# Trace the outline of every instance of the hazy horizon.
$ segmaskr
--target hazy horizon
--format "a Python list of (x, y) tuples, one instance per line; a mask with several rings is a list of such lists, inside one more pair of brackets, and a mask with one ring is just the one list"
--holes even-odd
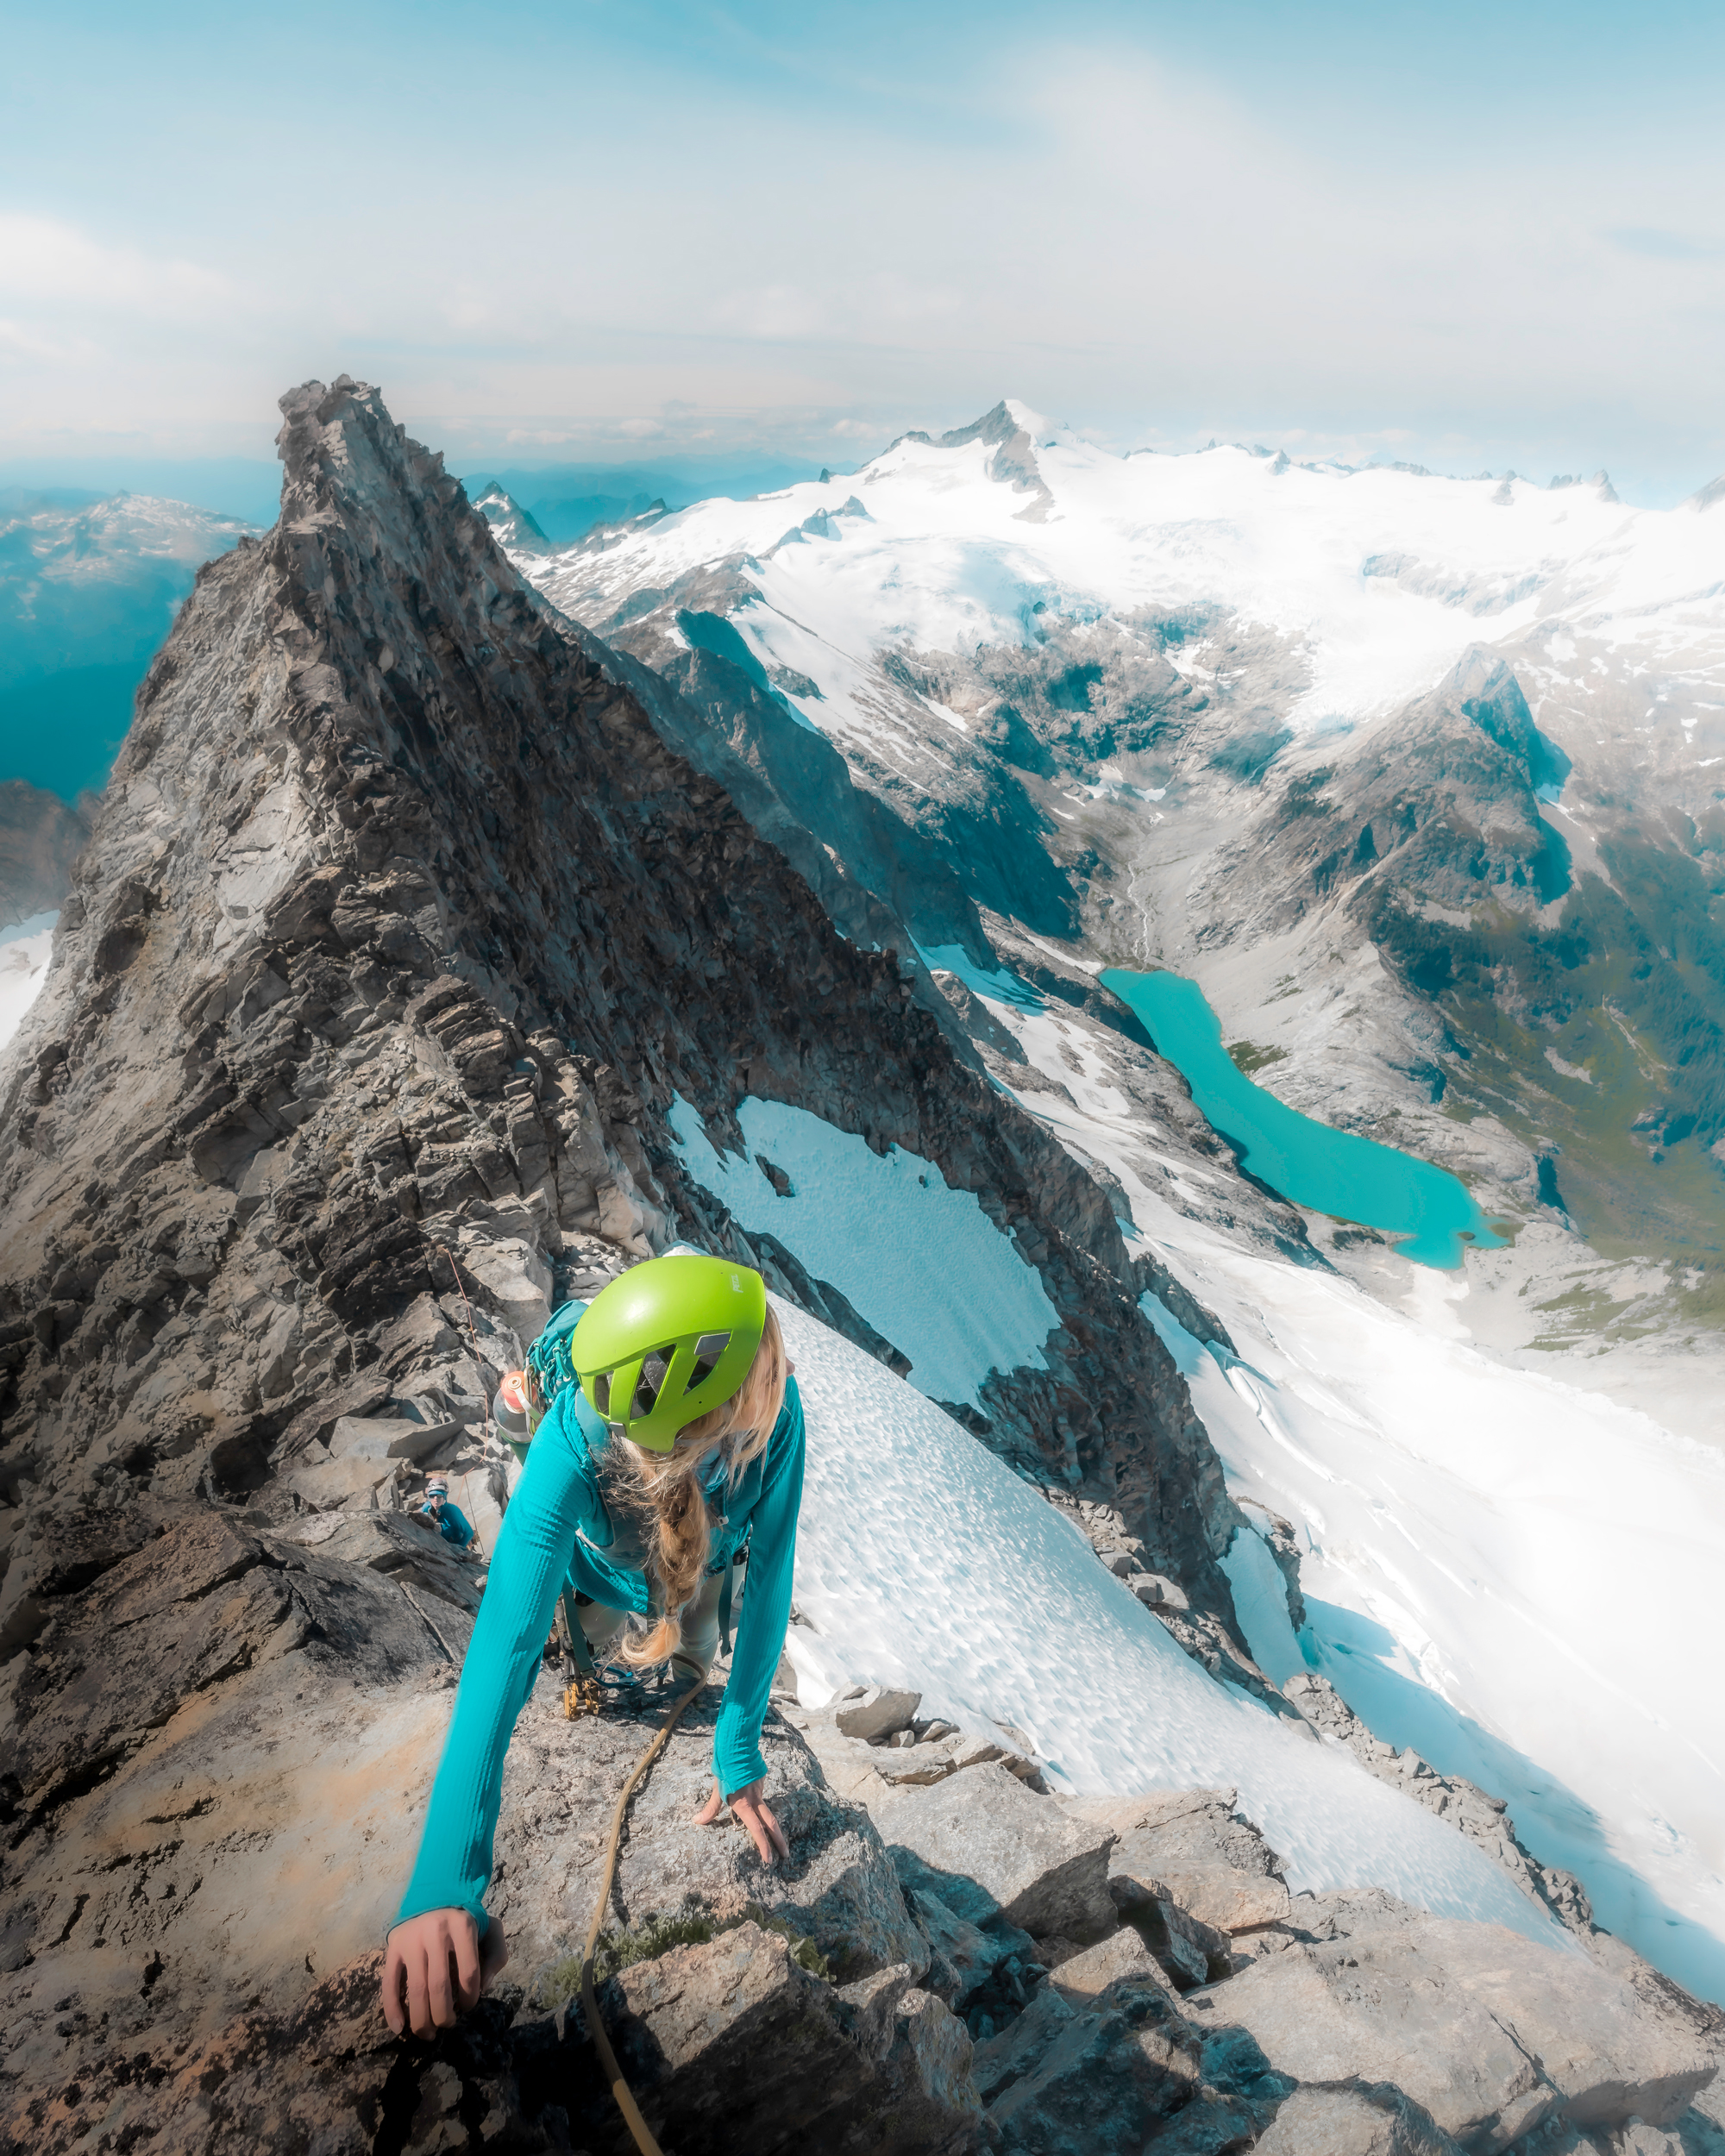
[(1382, 9), (1337, 0), (1294, 16), (1257, 0), (1182, 12), (1082, 0), (1051, 24), (1024, 4), (800, 10), (773, 0), (727, 9), (669, 0), (524, 9), (506, 28), (452, 5), (310, 6), (279, 22), (179, 0), (147, 19), (101, 0), (78, 15), (15, 19), (0, 115), (0, 467), (61, 471), (129, 459), (267, 462), (282, 390), (344, 371), (380, 385), (396, 416), (460, 468), (694, 457), (854, 463), (909, 427), (951, 427), (1012, 394), (1115, 448), (1258, 441), (1295, 455), (1413, 461), (1442, 471), (1609, 472), (1627, 501), (1674, 503), (1725, 467), (1714, 358), (1725, 304), (1718, 109), (1725, 22), (1685, 0), (1625, 16), (1601, 6)]

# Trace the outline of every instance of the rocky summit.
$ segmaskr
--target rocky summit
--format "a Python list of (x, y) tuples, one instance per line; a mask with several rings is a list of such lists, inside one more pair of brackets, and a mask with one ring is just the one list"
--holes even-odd
[[(797, 775), (729, 716), (564, 617), (509, 564), (485, 515), (366, 386), (342, 379), (285, 397), (280, 522), (205, 567), (140, 692), (132, 730), (60, 906), (50, 976), (0, 1063), (0, 1814), (6, 1838), (0, 1926), (0, 2143), (49, 2153), (625, 2148), (576, 1995), (611, 1808), (659, 1715), (656, 1697), (571, 1722), (555, 1669), (536, 1683), (509, 1757), (491, 1899), (512, 1959), (478, 2013), (432, 2046), (391, 2038), (377, 2007), (378, 1947), (403, 1884), (515, 1466), (492, 1420), (496, 1385), (555, 1305), (685, 1237), (759, 1267), (778, 1295), (914, 1387), (918, 1361), (773, 1232), (741, 1223), (692, 1169), (692, 1137), (746, 1163), (745, 1105), (795, 1110), (958, 1200), (1048, 1302), (1047, 1336), (946, 1406), (942, 1445), (986, 1448), (1049, 1501), (1132, 1626), (1274, 1745), (1330, 1751), (1382, 1810), (1388, 1781), (1432, 1781), (1408, 1813), (1490, 1872), (1522, 1928), (1436, 1915), (1371, 1886), (1312, 1891), (1223, 1787), (1076, 1792), (1029, 1732), (929, 1716), (903, 1669), (822, 1688), (783, 1664), (763, 1744), (791, 1859), (769, 1872), (736, 1827), (697, 1827), (716, 1694), (697, 1705), (637, 1799), (605, 1922), (599, 2002), (649, 2123), (668, 2149), (900, 2151), (1658, 2152), (1712, 2149), (1721, 2019), (1592, 1923), (1584, 1896), (1523, 1850), (1498, 1801), (1383, 1747), (1319, 1681), (1279, 1688), (1249, 1653), (1225, 1559), (1245, 1522), (1145, 1298), (1229, 1355), (1226, 1329), (1123, 1229), (1119, 1182), (1026, 1111), (951, 972), (937, 980), (901, 931), (922, 860), (908, 837), (894, 884), (878, 805), (814, 745)], [(1242, 1176), (1182, 1090), (1113, 1013), (1170, 1169), (1214, 1191), (1242, 1246), (1316, 1267), (1300, 1216)], [(415, 1523), (413, 1498), (441, 1470), (480, 1531), (462, 1557)], [(806, 812), (817, 790), (879, 842), (859, 880)], [(964, 1295), (939, 1246), (882, 1251), (924, 1297)], [(919, 1621), (963, 1632), (965, 1553), (955, 1549), (949, 1601)], [(942, 887), (961, 943), (980, 917), (952, 882)], [(1044, 1638), (1045, 1664), (1101, 1651), (1086, 1639)]]

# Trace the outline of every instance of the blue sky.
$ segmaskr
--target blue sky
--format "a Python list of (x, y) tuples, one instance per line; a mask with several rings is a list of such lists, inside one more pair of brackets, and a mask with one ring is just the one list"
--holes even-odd
[(1010, 393), (1121, 447), (1240, 438), (1309, 454), (1401, 457), (1447, 469), (1609, 470), (1630, 499), (1673, 501), (1724, 467), (1725, 193), (1721, 191), (1725, 14), (1698, 7), (1123, 5), (686, 5), (666, 0), (522, 0), (514, 7), (87, 5), (42, 11), (7, 0), (0, 95), (0, 474), (92, 473), (147, 457), (268, 459), (277, 394), (292, 381), (345, 371), (381, 383), (397, 413), (459, 467), (771, 454), (854, 462), (909, 425), (951, 425)]

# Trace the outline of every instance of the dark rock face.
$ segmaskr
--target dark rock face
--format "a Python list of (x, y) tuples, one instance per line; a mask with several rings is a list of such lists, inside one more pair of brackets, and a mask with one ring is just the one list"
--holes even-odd
[(73, 863), (89, 833), (84, 817), (59, 797), (18, 779), (0, 780), (0, 928), (57, 907), (70, 887)]
[(724, 1134), (744, 1092), (793, 1101), (870, 1139), (926, 1154), (1013, 1237), (1063, 1315), (1046, 1375), (996, 1380), (988, 1407), (994, 1442), (1118, 1491), (1164, 1560), (1227, 1608), (1210, 1555), (1227, 1512), (1218, 1472), (1169, 1359), (1135, 1307), (1132, 1275), (1106, 1196), (1059, 1146), (958, 1061), (894, 964), (836, 936), (812, 894), (713, 782), (686, 764), (580, 636), (543, 617), (436, 459), (402, 439), (373, 393), (343, 384), (287, 398), (282, 523), (207, 570), (141, 693), (139, 716), (62, 927), (55, 972), (19, 1042), (4, 1101), (4, 1462), (13, 1488), (147, 1482), (164, 1494), (256, 1492), (275, 1458), (327, 1434), (329, 1407), (364, 1414), (462, 1346), (500, 1366), (514, 1343), (489, 1327), (487, 1294), (449, 1254), (458, 1218), (509, 1210), (554, 1257), (566, 1237), (598, 1233), (643, 1256), (680, 1228), (746, 1252), (740, 1236), (684, 1178), (661, 1118), (679, 1090)]
[(1539, 814), (1538, 787), (1561, 780), (1568, 761), (1539, 733), (1515, 674), (1502, 662), (1476, 650), (1466, 656), (1439, 689), (1400, 713), (1393, 730), (1378, 731), (1327, 767), (1306, 762), (1244, 834), (1234, 863), (1275, 837), (1283, 886), (1279, 918), (1289, 921), (1370, 874), (1373, 884), (1366, 923), (1380, 943), (1386, 941), (1383, 910), (1397, 900), (1416, 913), (1433, 906), (1466, 909), (1488, 901), (1524, 917), (1564, 895), (1571, 885), (1567, 843)]

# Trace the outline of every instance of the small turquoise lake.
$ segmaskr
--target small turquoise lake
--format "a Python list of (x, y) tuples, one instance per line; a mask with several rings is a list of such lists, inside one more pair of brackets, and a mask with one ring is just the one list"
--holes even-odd
[(1100, 975), (1101, 984), (1129, 1006), (1151, 1034), (1160, 1054), (1182, 1071), (1196, 1104), (1214, 1128), (1240, 1147), (1245, 1165), (1255, 1177), (1300, 1206), (1370, 1227), (1397, 1239), (1398, 1254), (1427, 1266), (1451, 1270), (1462, 1264), (1466, 1246), (1492, 1248), (1502, 1245), (1460, 1180), (1431, 1163), (1354, 1134), (1332, 1129), (1298, 1112), (1239, 1072), (1224, 1048), (1220, 1022), (1196, 983), (1170, 972), (1146, 974), (1111, 968)]

